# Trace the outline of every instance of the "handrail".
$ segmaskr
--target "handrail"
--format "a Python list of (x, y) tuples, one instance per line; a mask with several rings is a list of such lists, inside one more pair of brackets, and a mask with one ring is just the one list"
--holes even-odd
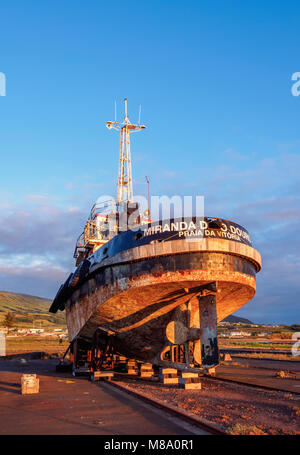
[(112, 212), (113, 202), (114, 202), (112, 199), (110, 200), (100, 202), (96, 202), (92, 207), (90, 214), (90, 219), (94, 220), (93, 219), (97, 216), (96, 215), (102, 214), (104, 210), (106, 210), (110, 208), (110, 213)]

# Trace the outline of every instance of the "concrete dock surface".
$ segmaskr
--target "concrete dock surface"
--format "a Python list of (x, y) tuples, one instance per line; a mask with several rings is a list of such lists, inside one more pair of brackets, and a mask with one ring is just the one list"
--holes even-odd
[[(205, 432), (129, 395), (116, 389), (104, 382), (91, 383), (87, 377), (72, 377), (70, 373), (57, 373), (54, 368), (58, 360), (31, 360), (24, 364), (19, 361), (9, 361), (1, 360), (0, 365), (0, 435), (7, 435), (49, 435), (53, 434), (62, 435), (172, 435), (205, 434)], [(21, 376), (25, 373), (31, 374), (36, 373), (40, 380), (40, 390), (39, 394), (21, 395)]]

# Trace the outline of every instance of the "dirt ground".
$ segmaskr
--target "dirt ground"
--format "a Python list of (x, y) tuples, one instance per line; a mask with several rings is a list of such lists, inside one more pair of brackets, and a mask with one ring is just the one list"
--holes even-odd
[(300, 395), (296, 394), (271, 391), (233, 384), (225, 383), (207, 378), (202, 378), (202, 390), (187, 390), (179, 389), (175, 386), (170, 386), (122, 377), (120, 383), (130, 387), (134, 391), (149, 396), (191, 412), (210, 421), (223, 426), (228, 431), (233, 428), (234, 432), (244, 431), (255, 426), (261, 434), (278, 435), (300, 435)]
[(50, 354), (55, 352), (59, 352), (62, 354), (65, 352), (69, 344), (68, 340), (65, 338), (60, 341), (59, 337), (53, 337), (31, 336), (20, 336), (16, 337), (6, 338), (6, 355), (14, 354), (30, 352), (35, 351), (41, 351), (46, 352)]

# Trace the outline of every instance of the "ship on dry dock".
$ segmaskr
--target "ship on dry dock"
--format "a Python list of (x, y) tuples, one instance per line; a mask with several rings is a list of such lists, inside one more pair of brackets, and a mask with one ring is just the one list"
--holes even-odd
[(65, 311), (73, 362), (73, 375), (85, 368), (91, 372), (114, 367), (115, 358), (121, 357), (163, 368), (190, 369), (200, 372), (206, 372), (219, 364), (217, 324), (252, 299), (256, 291), (256, 274), (261, 268), (261, 255), (253, 248), (250, 236), (246, 229), (234, 222), (216, 217), (187, 217), (150, 221), (150, 207), (142, 212), (134, 201), (132, 187), (130, 134), (145, 129), (145, 125), (131, 123), (127, 114), (127, 102), (125, 98), (125, 114), (123, 122), (107, 122), (107, 128), (120, 131), (120, 146), (119, 169), (116, 201), (103, 201), (94, 205), (82, 233), (77, 241), (74, 256), (77, 268), (60, 288), (50, 308), (50, 312)]

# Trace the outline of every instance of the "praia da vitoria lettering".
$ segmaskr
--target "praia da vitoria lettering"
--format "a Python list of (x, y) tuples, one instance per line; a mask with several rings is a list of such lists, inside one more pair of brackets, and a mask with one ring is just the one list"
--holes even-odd
[(222, 221), (217, 229), (210, 229), (208, 221), (202, 220), (198, 220), (194, 221), (184, 221), (170, 222), (153, 225), (144, 230), (144, 237), (161, 233), (176, 232), (179, 238), (205, 237), (212, 238), (223, 238), (251, 244), (251, 240), (248, 232), (235, 225), (226, 223)]

